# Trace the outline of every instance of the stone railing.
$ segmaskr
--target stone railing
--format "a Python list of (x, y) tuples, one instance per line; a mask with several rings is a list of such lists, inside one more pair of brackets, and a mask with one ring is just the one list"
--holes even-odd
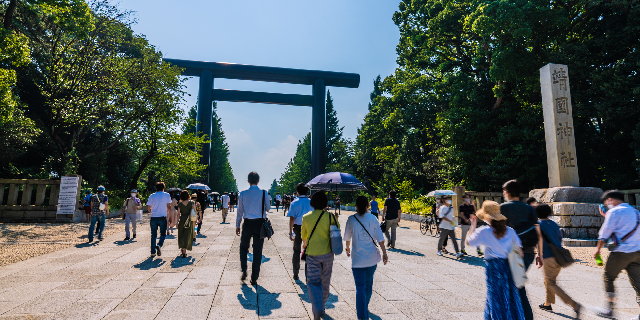
[[(505, 202), (502, 192), (482, 192), (466, 191), (466, 193), (470, 195), (478, 208), (481, 208), (483, 202), (487, 200), (496, 201), (494, 202), (501, 203)], [(528, 198), (528, 194), (521, 194), (520, 197), (523, 201)]]
[[(22, 179), (0, 179), (0, 221), (5, 222), (15, 222), (38, 221), (46, 220), (55, 221), (61, 218), (56, 216), (59, 192), (60, 180)], [(65, 221), (70, 221), (73, 217), (65, 217), (61, 219)]]

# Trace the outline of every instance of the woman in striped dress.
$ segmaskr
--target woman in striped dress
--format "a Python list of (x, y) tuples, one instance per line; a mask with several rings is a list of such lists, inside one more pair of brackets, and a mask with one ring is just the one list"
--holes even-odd
[[(519, 294), (514, 282), (507, 258), (509, 253), (514, 245), (518, 246), (520, 255), (523, 255), (520, 239), (512, 228), (506, 226), (506, 217), (500, 213), (500, 205), (493, 201), (484, 201), (481, 209), (477, 211), (476, 216), (471, 215), (471, 226), (469, 231), (471, 235), (467, 237), (467, 244), (471, 246), (485, 245), (487, 297), (484, 314), (485, 320), (524, 320), (524, 314)], [(485, 221), (490, 225), (481, 227), (476, 230), (478, 219)]]

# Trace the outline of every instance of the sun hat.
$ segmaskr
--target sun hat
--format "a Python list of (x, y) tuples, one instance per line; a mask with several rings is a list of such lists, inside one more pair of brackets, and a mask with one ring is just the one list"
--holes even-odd
[(99, 191), (105, 191), (105, 187), (104, 186), (100, 186), (96, 189)]
[(131, 193), (137, 193), (139, 192), (135, 189), (134, 189), (129, 192)]
[(482, 220), (494, 220), (499, 221), (508, 219), (500, 213), (500, 206), (497, 202), (488, 200), (483, 202), (481, 209), (476, 212), (477, 217)]
[(191, 197), (192, 199), (195, 198), (197, 199), (197, 195), (198, 194), (195, 193), (191, 194)]

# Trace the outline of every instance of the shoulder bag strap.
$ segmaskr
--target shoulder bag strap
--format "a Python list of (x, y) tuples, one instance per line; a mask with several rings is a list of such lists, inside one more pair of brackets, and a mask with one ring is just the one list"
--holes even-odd
[(307, 243), (308, 241), (307, 245), (307, 249), (309, 244), (310, 244), (310, 240), (319, 222), (325, 211), (323, 210), (321, 213), (321, 214), (315, 224), (313, 229), (312, 230), (311, 234), (310, 234)]
[(369, 236), (373, 242), (376, 247), (378, 247), (378, 245), (365, 227), (354, 214), (354, 217), (357, 221), (362, 227)]
[(635, 233), (638, 228), (638, 227), (640, 224), (640, 214), (639, 216), (637, 210), (636, 212), (637, 218), (637, 222), (635, 228), (626, 235), (621, 239), (620, 238), (620, 242), (624, 242), (625, 241)]

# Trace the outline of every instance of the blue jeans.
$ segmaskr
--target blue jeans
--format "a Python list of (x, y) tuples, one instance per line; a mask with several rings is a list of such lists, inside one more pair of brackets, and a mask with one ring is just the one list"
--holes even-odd
[(166, 236), (167, 225), (167, 221), (166, 217), (150, 217), (151, 237), (151, 255), (156, 253), (156, 240), (157, 236), (158, 228), (160, 228), (160, 238), (157, 246), (162, 247)]
[[(533, 320), (533, 315), (532, 310), (528, 299), (525, 287), (524, 286), (520, 289), (518, 289), (522, 304), (523, 312), (524, 310), (525, 320)], [(536, 253), (524, 253), (523, 261), (525, 265), (525, 272), (526, 272), (535, 259)]]
[(100, 222), (98, 230), (98, 239), (102, 238), (102, 234), (104, 229), (105, 221), (105, 215), (103, 214), (101, 215), (96, 215), (98, 216), (93, 215), (91, 216), (91, 220), (88, 237), (90, 242), (93, 241), (94, 235), (95, 226), (97, 221), (101, 221)]
[(372, 294), (372, 290), (374, 274), (378, 265), (373, 266), (364, 268), (352, 268), (354, 278), (356, 287), (356, 299), (357, 319), (369, 319), (369, 314), (368, 307)]

